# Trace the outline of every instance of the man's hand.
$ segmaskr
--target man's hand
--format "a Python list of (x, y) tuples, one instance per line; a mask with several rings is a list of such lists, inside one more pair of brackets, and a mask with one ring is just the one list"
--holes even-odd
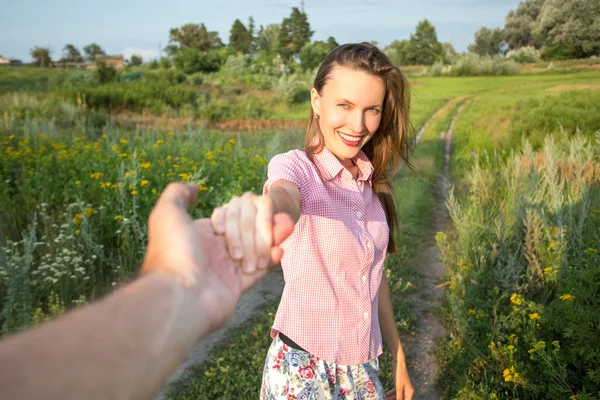
[[(209, 219), (193, 220), (187, 212), (188, 207), (195, 201), (198, 189), (193, 185), (186, 185), (179, 183), (169, 185), (161, 195), (149, 218), (148, 227), (149, 241), (141, 274), (153, 272), (171, 276), (197, 295), (198, 304), (207, 316), (207, 322), (211, 331), (217, 329), (225, 323), (233, 313), (241, 294), (250, 288), (268, 273), (271, 269), (258, 269), (248, 275), (240, 269), (240, 261), (232, 260), (229, 256), (224, 237), (215, 234)], [(288, 215), (282, 213), (273, 216), (273, 242), (270, 251), (270, 263), (271, 267), (279, 263), (282, 255), (282, 250), (279, 246), (292, 232), (294, 224)]]

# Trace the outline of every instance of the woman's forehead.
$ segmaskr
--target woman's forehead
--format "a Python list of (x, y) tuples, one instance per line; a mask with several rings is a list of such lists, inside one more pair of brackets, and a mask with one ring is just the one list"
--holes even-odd
[(355, 101), (359, 101), (369, 103), (369, 105), (374, 105), (382, 102), (385, 95), (385, 86), (383, 78), (360, 70), (343, 67), (335, 67), (332, 71), (323, 89), (323, 94), (328, 97), (341, 98), (351, 101), (356, 104)]

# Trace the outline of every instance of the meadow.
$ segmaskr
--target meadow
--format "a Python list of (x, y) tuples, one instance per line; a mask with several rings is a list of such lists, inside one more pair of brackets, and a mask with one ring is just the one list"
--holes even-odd
[[(387, 258), (385, 272), (390, 282), (398, 329), (403, 336), (417, 335), (418, 322), (412, 313), (410, 296), (419, 293), (419, 271), (424, 241), (435, 234), (447, 268), (447, 295), (440, 313), (452, 336), (439, 342), (438, 356), (442, 369), (439, 382), (446, 398), (477, 399), (504, 398), (555, 399), (590, 399), (600, 397), (600, 326), (598, 237), (600, 161), (600, 73), (593, 71), (545, 71), (540, 73), (493, 77), (412, 77), (412, 120), (416, 131), (430, 120), (420, 143), (416, 146), (413, 172), (404, 167), (394, 181), (401, 221), (400, 252)], [(206, 217), (218, 205), (246, 191), (261, 192), (269, 159), (275, 154), (301, 145), (304, 133), (297, 123), (307, 117), (310, 75), (269, 79), (226, 72), (196, 78), (169, 72), (146, 71), (151, 80), (91, 85), (81, 72), (8, 68), (0, 70), (0, 323), (3, 336), (22, 330), (100, 297), (134, 278), (145, 249), (147, 216), (162, 188), (173, 179), (197, 184), (201, 195), (191, 211), (195, 217)], [(253, 399), (258, 389), (276, 303), (270, 303), (250, 322), (233, 330), (227, 340), (211, 352), (211, 360), (196, 368), (191, 378), (172, 387), (172, 399)], [(455, 124), (452, 160), (453, 194), (447, 202), (453, 224), (447, 232), (431, 232), (435, 187), (443, 165), (443, 141), (439, 133), (447, 131), (459, 105), (465, 105)], [(259, 129), (267, 121), (296, 121), (276, 129), (216, 130), (207, 122), (233, 119), (250, 121)], [(382, 356), (382, 380), (387, 388), (391, 384), (390, 358)], [(141, 127), (123, 122), (141, 116), (158, 123)], [(175, 88), (170, 95), (161, 90), (169, 84)], [(168, 127), (159, 123), (163, 117), (173, 121)]]

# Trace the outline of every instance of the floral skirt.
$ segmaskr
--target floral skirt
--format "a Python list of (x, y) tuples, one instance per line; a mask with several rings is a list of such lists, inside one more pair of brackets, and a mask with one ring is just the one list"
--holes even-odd
[(291, 399), (304, 400), (381, 400), (385, 399), (385, 393), (379, 378), (379, 364), (377, 358), (366, 363), (357, 365), (344, 365), (333, 363), (329, 363), (307, 352), (294, 349), (282, 342), (280, 338), (276, 336), (269, 349), (264, 367), (260, 400), (287, 400)]

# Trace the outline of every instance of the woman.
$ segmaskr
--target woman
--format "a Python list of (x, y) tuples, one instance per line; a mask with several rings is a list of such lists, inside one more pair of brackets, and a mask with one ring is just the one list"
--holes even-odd
[[(408, 163), (409, 103), (408, 85), (402, 74), (379, 49), (368, 43), (342, 45), (332, 51), (321, 64), (311, 91), (311, 112), (304, 150), (295, 150), (276, 156), (270, 161), (263, 196), (247, 193), (213, 212), (212, 220), (215, 231), (226, 236), (231, 256), (241, 261), (247, 272), (267, 266), (272, 238), (272, 216), (281, 211), (289, 214), (296, 224), (293, 233), (282, 246), (284, 253), (281, 263), (285, 281), (285, 286), (271, 333), (273, 340), (266, 359), (260, 399), (411, 399), (414, 391), (407, 372), (404, 355), (395, 325), (389, 285), (382, 271), (386, 253), (396, 251), (395, 234), (398, 222), (390, 181), (401, 159)], [(382, 353), (382, 335), (392, 353), (395, 387), (385, 394), (379, 379), (378, 356)]]

